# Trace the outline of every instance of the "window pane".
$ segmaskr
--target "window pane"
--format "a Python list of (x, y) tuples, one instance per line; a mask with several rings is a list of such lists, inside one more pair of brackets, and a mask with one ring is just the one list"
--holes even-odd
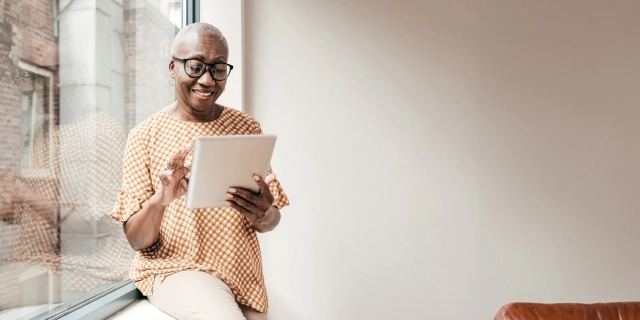
[(172, 41), (182, 24), (182, 2), (178, 0), (25, 0), (5, 0), (0, 17), (7, 25), (0, 29), (0, 164), (0, 318), (35, 317), (51, 309), (60, 310), (89, 298), (128, 278), (133, 253), (122, 231), (122, 226), (109, 216), (122, 183), (123, 152), (128, 132), (149, 116), (175, 100), (175, 91), (169, 84), (168, 66)]

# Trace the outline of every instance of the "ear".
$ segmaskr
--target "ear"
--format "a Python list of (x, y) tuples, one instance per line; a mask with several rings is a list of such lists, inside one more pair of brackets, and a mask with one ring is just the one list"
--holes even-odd
[(170, 59), (169, 66), (170, 76), (173, 78), (175, 78), (174, 69), (175, 63), (173, 59), (171, 61)]

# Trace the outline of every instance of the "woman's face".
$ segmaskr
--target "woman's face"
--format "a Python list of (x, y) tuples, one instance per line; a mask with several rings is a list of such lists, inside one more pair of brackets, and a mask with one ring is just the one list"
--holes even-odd
[[(183, 62), (171, 60), (169, 66), (171, 75), (175, 80), (175, 84), (178, 95), (178, 105), (191, 114), (195, 116), (205, 116), (215, 111), (215, 102), (224, 90), (226, 83), (226, 79), (222, 81), (217, 81), (213, 79), (208, 69), (198, 78), (192, 78), (185, 73)], [(197, 59), (207, 63), (226, 63), (228, 56), (228, 50), (224, 43), (218, 37), (207, 34), (201, 34), (196, 31), (186, 35), (178, 48), (175, 58), (184, 59)]]

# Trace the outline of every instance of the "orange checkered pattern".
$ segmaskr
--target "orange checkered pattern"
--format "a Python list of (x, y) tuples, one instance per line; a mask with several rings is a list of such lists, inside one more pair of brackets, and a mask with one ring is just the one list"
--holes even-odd
[[(216, 275), (230, 287), (239, 303), (250, 306), (261, 312), (267, 312), (268, 303), (262, 270), (261, 254), (256, 232), (246, 218), (231, 208), (185, 209), (185, 195), (174, 201), (166, 208), (158, 237), (152, 246), (137, 253), (131, 268), (131, 278), (144, 295), (151, 295), (155, 275), (159, 276), (161, 281), (170, 275), (182, 270), (197, 270)], [(123, 187), (119, 193), (112, 217), (119, 221), (124, 222), (141, 209), (143, 205), (160, 187), (159, 173), (176, 150), (185, 146), (199, 136), (212, 136), (262, 134), (259, 123), (248, 115), (230, 108), (225, 108), (219, 118), (211, 122), (203, 123), (185, 122), (172, 117), (163, 111), (158, 112), (132, 130), (129, 135), (125, 152)], [(280, 209), (290, 203), (277, 180), (270, 184), (270, 190), (275, 198), (273, 205)], [(191, 162), (191, 154), (186, 161)]]

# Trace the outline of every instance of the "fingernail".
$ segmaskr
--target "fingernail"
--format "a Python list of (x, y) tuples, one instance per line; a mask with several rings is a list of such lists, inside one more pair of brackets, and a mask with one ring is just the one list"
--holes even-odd
[(229, 206), (231, 206), (231, 202), (227, 201), (225, 203)]
[(226, 194), (227, 198), (232, 199), (233, 197), (233, 195), (229, 193)]
[(254, 179), (257, 181), (261, 180), (259, 179), (261, 178), (257, 175), (254, 175)]
[(230, 188), (229, 191), (231, 193), (235, 193), (236, 191), (236, 189), (232, 188)]

